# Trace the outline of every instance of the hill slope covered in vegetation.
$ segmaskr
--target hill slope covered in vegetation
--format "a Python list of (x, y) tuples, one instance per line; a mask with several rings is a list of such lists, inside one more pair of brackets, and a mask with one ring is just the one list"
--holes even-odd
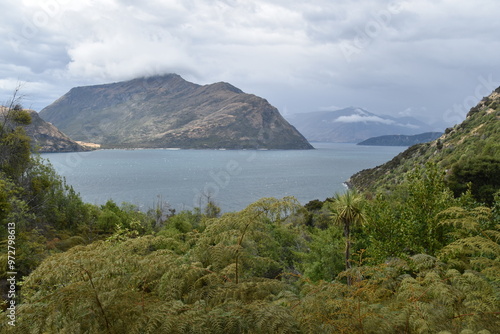
[(470, 110), (465, 120), (460, 124), (446, 130), (444, 135), (438, 139), (431, 142), (412, 146), (388, 162), (380, 166), (359, 172), (351, 177), (348, 183), (360, 190), (372, 190), (378, 187), (389, 187), (400, 182), (404, 176), (405, 172), (411, 170), (416, 166), (421, 166), (428, 162), (436, 163), (442, 169), (447, 171), (447, 183), (457, 195), (466, 191), (469, 181), (472, 187), (472, 192), (479, 200), (489, 203), (493, 202), (493, 194), (500, 189), (500, 87), (490, 95), (486, 97)]

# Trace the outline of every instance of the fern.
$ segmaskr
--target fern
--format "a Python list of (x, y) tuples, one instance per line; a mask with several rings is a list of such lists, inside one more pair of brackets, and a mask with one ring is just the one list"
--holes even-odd
[[(331, 282), (305, 283), (300, 300), (293, 308), (301, 330), (305, 333), (431, 333), (450, 331), (457, 334), (463, 331), (493, 331), (500, 326), (498, 288), (482, 276), (472, 272), (461, 273), (453, 269), (447, 269), (446, 265), (435, 258), (425, 255), (417, 255), (405, 261), (399, 260), (371, 267), (365, 266), (358, 268), (351, 287), (335, 281)], [(341, 275), (350, 275), (349, 270)]]
[(500, 225), (496, 225), (492, 220), (492, 214), (491, 209), (484, 207), (480, 207), (469, 210), (461, 208), (451, 208), (442, 212), (438, 215), (441, 219), (440, 224), (452, 226), (453, 230), (449, 233), (453, 241), (442, 249), (439, 254), (439, 257), (447, 261), (456, 268), (460, 270), (475, 270), (480, 272), (485, 275), (490, 279), (499, 282), (500, 280)]
[[(242, 211), (207, 220), (203, 232), (165, 233), (128, 239), (119, 238), (76, 247), (48, 258), (22, 283), (22, 302), (18, 309), (18, 325), (13, 331), (21, 333), (286, 333), (430, 333), (493, 332), (500, 327), (498, 276), (498, 244), (500, 233), (487, 208), (473, 208), (463, 210), (447, 209), (435, 218), (449, 233), (449, 242), (436, 257), (419, 253), (410, 257), (387, 259), (383, 264), (369, 265), (363, 263), (363, 251), (358, 254), (359, 264), (341, 273), (332, 281), (311, 282), (293, 269), (293, 262), (299, 258), (293, 253), (302, 249), (306, 235), (294, 214), (301, 214), (292, 200), (267, 199)], [(346, 276), (350, 278), (351, 285), (344, 284)], [(5, 324), (0, 324), (2, 330), (6, 329)]]

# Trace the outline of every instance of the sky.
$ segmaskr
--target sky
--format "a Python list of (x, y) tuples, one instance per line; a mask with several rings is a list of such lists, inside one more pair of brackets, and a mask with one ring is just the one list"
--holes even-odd
[(0, 90), (0, 104), (8, 101), (17, 85), (21, 84), (22, 106), (39, 111), (76, 86), (102, 84), (167, 73), (175, 73), (194, 83), (203, 84), (225, 81), (247, 92), (265, 98), (284, 115), (323, 110), (332, 110), (353, 106), (363, 108), (376, 114), (396, 116), (412, 116), (441, 128), (461, 122), (470, 108), (500, 85), (500, 0), (402, 0), (392, 1), (370, 0), (140, 0), (0, 0)]

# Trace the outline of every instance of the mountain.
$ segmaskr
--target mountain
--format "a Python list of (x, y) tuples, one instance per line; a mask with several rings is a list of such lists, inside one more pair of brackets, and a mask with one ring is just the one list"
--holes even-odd
[(38, 152), (42, 153), (63, 152), (71, 152), (88, 151), (90, 148), (81, 144), (76, 142), (63, 133), (52, 124), (43, 120), (35, 110), (29, 110), (31, 118), (31, 124), (25, 127), (25, 130), (28, 136), (32, 138), (32, 144), (38, 148)]
[(410, 117), (403, 117), (397, 118), (389, 116), (376, 115), (361, 108), (350, 107), (348, 108), (331, 111), (321, 111), (288, 115), (287, 120), (299, 130), (309, 141), (349, 143), (357, 143), (372, 137), (384, 135), (393, 135), (400, 134), (411, 135), (432, 131), (429, 125)]
[(475, 197), (486, 203), (492, 202), (494, 192), (500, 190), (500, 86), (490, 95), (482, 99), (477, 106), (471, 108), (465, 120), (452, 128), (448, 128), (440, 138), (431, 142), (412, 146), (385, 164), (374, 168), (361, 171), (352, 176), (348, 182), (349, 185), (361, 190), (372, 190), (381, 186), (388, 187), (392, 184), (398, 184), (405, 176), (405, 172), (412, 169), (416, 166), (422, 166), (430, 162), (438, 165), (442, 170), (446, 170), (446, 179), (451, 189), (457, 194), (463, 193), (467, 188), (467, 184), (471, 182), (472, 192)]
[(230, 84), (222, 82), (206, 85), (200, 85), (189, 82), (175, 74), (164, 75), (109, 84), (74, 88), (40, 112), (41, 117), (55, 125), (74, 139), (100, 144), (105, 148), (199, 148), (257, 149), (309, 149), (313, 148), (302, 135), (281, 116), (277, 109), (264, 99), (254, 95), (245, 93)]
[(375, 146), (411, 146), (417, 144), (429, 142), (439, 138), (443, 133), (439, 132), (427, 132), (422, 134), (414, 135), (389, 135), (374, 137), (370, 138), (359, 143), (356, 145)]
[[(33, 148), (37, 147), (39, 153), (64, 152), (71, 152), (86, 151), (91, 148), (82, 145), (74, 141), (56, 128), (56, 127), (40, 118), (37, 112), (33, 110), (26, 110), (31, 117), (31, 124), (24, 127), (26, 133), (32, 140), (31, 144)], [(7, 109), (3, 107), (0, 111), (0, 118), (3, 118), (3, 114)]]

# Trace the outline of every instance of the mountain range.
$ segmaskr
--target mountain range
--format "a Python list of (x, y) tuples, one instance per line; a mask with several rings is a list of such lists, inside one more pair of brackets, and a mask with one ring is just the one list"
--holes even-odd
[(205, 85), (200, 85), (186, 81), (177, 74), (164, 75), (108, 84), (74, 88), (39, 113), (42, 118), (52, 123), (69, 136), (76, 140), (99, 144), (104, 148), (180, 148), (215, 149), (219, 148), (238, 149), (309, 149), (313, 148), (303, 136), (280, 115), (279, 111), (264, 99), (254, 95), (245, 93), (228, 83), (222, 82)]
[(422, 133), (432, 131), (430, 126), (412, 117), (394, 117), (375, 114), (361, 108), (353, 107), (349, 107), (344, 109), (325, 111), (321, 111), (302, 113), (287, 115), (287, 120), (299, 130), (309, 141), (320, 142), (357, 143), (372, 137), (387, 135), (413, 135)]

